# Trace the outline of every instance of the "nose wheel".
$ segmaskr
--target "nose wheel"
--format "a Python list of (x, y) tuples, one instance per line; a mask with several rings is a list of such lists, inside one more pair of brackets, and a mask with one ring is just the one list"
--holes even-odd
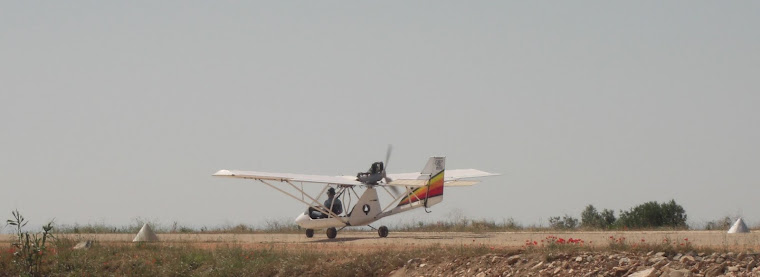
[(312, 238), (314, 234), (314, 230), (312, 229), (306, 229), (306, 232), (305, 233), (307, 238)]

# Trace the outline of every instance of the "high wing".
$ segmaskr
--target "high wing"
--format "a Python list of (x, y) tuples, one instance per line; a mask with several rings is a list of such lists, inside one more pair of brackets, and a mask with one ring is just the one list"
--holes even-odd
[[(494, 176), (501, 175), (497, 173), (491, 173), (475, 169), (455, 169), (453, 170), (445, 170), (444, 175), (444, 186), (470, 186), (479, 183), (479, 180), (461, 180), (464, 179)], [(411, 173), (387, 174), (393, 181), (387, 185), (397, 186), (422, 186), (426, 185), (427, 181), (426, 179), (419, 179), (420, 175), (420, 172), (415, 172)]]
[(259, 172), (251, 171), (227, 170), (220, 170), (212, 176), (237, 178), (259, 180), (267, 180), (283, 182), (287, 181), (292, 182), (319, 183), (351, 186), (362, 185), (362, 184), (354, 179), (350, 176), (334, 176), (314, 175), (281, 173)]

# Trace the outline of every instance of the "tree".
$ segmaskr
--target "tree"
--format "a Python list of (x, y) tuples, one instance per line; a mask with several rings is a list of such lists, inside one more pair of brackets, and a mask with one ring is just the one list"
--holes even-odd
[(732, 223), (732, 221), (730, 217), (727, 216), (722, 219), (708, 222), (705, 226), (705, 230), (726, 230), (730, 228)]
[(687, 216), (683, 207), (679, 205), (677, 205), (673, 198), (670, 202), (661, 204), (661, 206), (663, 217), (663, 226), (680, 227), (686, 227)]
[(614, 224), (616, 220), (616, 218), (613, 210), (605, 209), (604, 209), (601, 214), (602, 219), (605, 225), (605, 228), (608, 228)]
[(684, 209), (673, 200), (669, 202), (660, 204), (655, 201), (648, 202), (632, 208), (628, 211), (622, 211), (619, 218), (616, 223), (617, 225), (630, 228), (647, 228), (662, 227), (683, 228), (687, 228), (686, 221), (687, 216)]
[(554, 217), (550, 217), (549, 219), (550, 227), (554, 229), (575, 229), (578, 225), (578, 219), (574, 218), (573, 217), (566, 214), (560, 220), (560, 216)]
[(585, 228), (604, 228), (606, 227), (604, 223), (602, 215), (601, 216), (593, 205), (589, 204), (584, 210), (581, 215), (581, 226)]

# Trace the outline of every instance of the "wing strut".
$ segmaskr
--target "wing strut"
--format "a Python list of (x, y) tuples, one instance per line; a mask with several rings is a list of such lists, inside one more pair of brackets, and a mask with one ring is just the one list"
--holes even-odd
[(409, 194), (409, 191), (407, 187), (405, 187), (406, 191), (405, 190), (405, 194), (394, 194), (389, 191), (386, 187), (387, 186), (381, 186), (393, 199), (393, 200), (389, 202), (389, 204), (381, 211), (385, 212), (389, 210), (389, 208), (395, 204), (397, 204), (397, 201), (401, 198), (407, 194)]
[[(307, 205), (307, 206), (311, 206), (312, 205), (300, 199), (296, 196), (273, 185), (268, 183), (263, 180), (258, 180), (261, 182), (289, 196), (294, 199)], [(328, 209), (326, 210), (323, 209), (324, 205), (320, 205), (315, 209), (319, 210), (324, 213), (329, 214), (334, 217), (336, 218), (345, 224), (346, 222), (344, 219), (338, 216)], [(303, 194), (314, 202), (318, 203), (316, 199), (312, 198), (309, 194), (305, 194), (302, 189), (301, 191)], [(299, 190), (299, 188), (288, 181), (284, 181), (287, 183), (297, 190)]]

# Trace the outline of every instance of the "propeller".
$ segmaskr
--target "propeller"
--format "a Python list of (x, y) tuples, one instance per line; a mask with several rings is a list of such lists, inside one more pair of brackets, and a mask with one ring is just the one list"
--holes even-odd
[[(386, 173), (387, 167), (388, 169), (389, 160), (392, 150), (392, 146), (393, 145), (389, 144), (387, 149), (385, 162), (383, 168), (383, 178), (386, 184), (388, 184), (392, 182), (391, 178), (387, 177)], [(398, 187), (394, 186), (389, 186), (391, 190), (395, 195), (399, 195), (400, 193)]]

